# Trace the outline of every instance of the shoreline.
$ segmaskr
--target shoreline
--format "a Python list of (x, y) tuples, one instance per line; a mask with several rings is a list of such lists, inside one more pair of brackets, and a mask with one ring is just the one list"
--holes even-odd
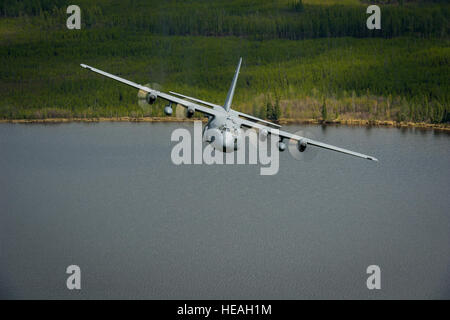
[[(417, 128), (450, 131), (450, 124), (435, 124), (420, 122), (400, 122), (384, 120), (371, 120), (355, 119), (333, 120), (328, 120), (326, 121), (314, 119), (291, 119), (281, 118), (277, 123), (281, 125), (300, 124), (323, 125), (332, 125), (336, 126), (340, 125), (349, 126), (364, 126), (369, 127), (371, 126), (405, 128)], [(97, 118), (58, 118), (36, 119), (0, 119), (0, 123), (31, 124), (53, 124), (79, 122), (91, 123), (106, 122), (180, 122), (192, 122), (196, 120), (206, 122), (206, 119), (200, 119), (196, 118), (192, 119), (180, 119), (169, 117), (142, 117), (138, 118), (128, 117), (114, 117), (110, 118), (106, 117), (101, 117)]]

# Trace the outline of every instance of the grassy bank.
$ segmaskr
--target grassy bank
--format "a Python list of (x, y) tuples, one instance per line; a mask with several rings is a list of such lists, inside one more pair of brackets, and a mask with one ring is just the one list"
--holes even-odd
[(246, 1), (237, 0), (229, 1), (130, 1), (113, 1), (93, 2), (81, 1), (83, 28), (79, 30), (66, 30), (64, 1), (55, 1), (38, 9), (31, 7), (13, 10), (0, 20), (0, 52), (3, 64), (0, 70), (0, 119), (30, 119), (162, 116), (162, 102), (143, 110), (137, 105), (136, 91), (81, 69), (78, 64), (85, 63), (143, 84), (158, 82), (164, 90), (172, 90), (222, 104), (239, 56), (243, 56), (244, 60), (234, 102), (236, 109), (265, 118), (272, 116), (267, 111), (277, 106), (280, 118), (322, 120), (339, 122), (348, 120), (444, 123), (450, 121), (450, 93), (449, 68), (450, 50), (448, 14), (450, 6), (444, 3), (407, 2), (403, 7), (396, 3), (383, 6), (383, 32), (369, 32), (365, 26), (365, 4), (357, 0), (320, 2), (314, 0), (304, 1), (301, 9), (294, 7), (299, 1)]
[[(314, 119), (282, 118), (276, 122), (281, 125), (306, 124), (310, 125), (335, 126), (339, 125), (350, 126), (383, 127), (408, 128), (430, 129), (449, 132), (450, 134), (450, 125), (445, 123), (435, 124), (423, 122), (404, 122), (373, 120), (352, 119), (340, 120), (326, 120), (328, 121)], [(172, 122), (176, 123), (181, 122), (191, 122), (200, 120), (206, 122), (207, 118), (202, 118), (180, 119), (172, 117), (154, 117), (144, 116), (142, 117), (118, 117), (108, 118), (104, 117), (92, 118), (57, 118), (35, 119), (0, 119), (0, 123), (25, 124), (56, 124), (80, 122), (83, 123), (116, 122), (152, 123), (168, 122)]]

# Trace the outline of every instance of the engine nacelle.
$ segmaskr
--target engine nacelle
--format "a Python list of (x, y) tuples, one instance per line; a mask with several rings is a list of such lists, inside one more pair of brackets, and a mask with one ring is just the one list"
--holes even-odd
[(189, 118), (190, 118), (194, 115), (195, 111), (195, 108), (191, 107), (188, 107), (186, 112), (186, 116)]
[(157, 95), (154, 93), (148, 93), (146, 97), (147, 102), (150, 104), (156, 103), (155, 102), (157, 99)]
[(265, 129), (263, 129), (259, 131), (259, 137), (261, 141), (265, 141), (266, 140), (268, 135), (268, 131)]
[(303, 140), (299, 140), (298, 143), (298, 149), (300, 152), (304, 152), (305, 151), (307, 146), (307, 142), (306, 141), (302, 139)]

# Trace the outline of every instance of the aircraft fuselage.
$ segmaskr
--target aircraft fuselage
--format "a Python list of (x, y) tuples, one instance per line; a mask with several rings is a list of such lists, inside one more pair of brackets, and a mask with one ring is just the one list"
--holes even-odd
[(205, 126), (203, 132), (203, 137), (204, 141), (209, 143), (216, 149), (220, 150), (224, 152), (230, 152), (238, 150), (241, 144), (242, 140), (242, 130), (239, 124), (235, 123), (232, 118), (229, 114), (224, 112), (223, 115), (219, 115), (211, 118)]

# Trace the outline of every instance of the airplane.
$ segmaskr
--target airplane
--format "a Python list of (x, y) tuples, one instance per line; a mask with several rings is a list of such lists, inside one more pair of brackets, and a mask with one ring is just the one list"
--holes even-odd
[(224, 152), (232, 152), (238, 150), (242, 143), (243, 137), (243, 133), (242, 128), (251, 128), (259, 130), (259, 136), (265, 138), (270, 134), (279, 137), (278, 145), (279, 151), (283, 152), (286, 148), (285, 139), (289, 141), (294, 141), (299, 152), (304, 152), (308, 146), (316, 147), (334, 151), (364, 159), (378, 161), (375, 157), (352, 151), (334, 146), (284, 131), (280, 130), (281, 126), (277, 124), (240, 112), (231, 108), (237, 82), (242, 62), (242, 58), (240, 58), (230, 87), (225, 102), (223, 106), (212, 103), (178, 93), (170, 91), (166, 93), (130, 81), (111, 74), (87, 65), (81, 64), (82, 67), (99, 74), (138, 89), (146, 93), (146, 99), (149, 104), (153, 104), (158, 98), (165, 100), (169, 103), (164, 109), (165, 114), (170, 116), (173, 112), (172, 104), (180, 105), (186, 108), (186, 116), (190, 118), (197, 112), (201, 112), (209, 119), (203, 130), (203, 140), (208, 143), (212, 144), (213, 147)]

